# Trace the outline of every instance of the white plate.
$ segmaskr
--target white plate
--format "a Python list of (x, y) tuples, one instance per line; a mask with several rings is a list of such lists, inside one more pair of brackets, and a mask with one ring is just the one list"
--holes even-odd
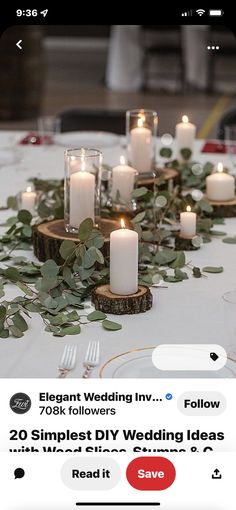
[(132, 350), (120, 354), (108, 360), (101, 368), (99, 374), (99, 378), (232, 378), (236, 377), (236, 363), (233, 361), (228, 359), (226, 366), (219, 371), (160, 371), (152, 364), (152, 352), (155, 347), (149, 347)]
[(59, 134), (55, 136), (55, 143), (64, 147), (73, 148), (87, 147), (88, 148), (108, 148), (120, 144), (120, 136), (113, 133), (93, 131), (73, 131)]

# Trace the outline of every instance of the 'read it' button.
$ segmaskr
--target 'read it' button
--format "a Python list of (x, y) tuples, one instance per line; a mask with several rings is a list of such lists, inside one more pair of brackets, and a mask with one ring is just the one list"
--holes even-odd
[(126, 476), (129, 483), (132, 487), (138, 490), (149, 491), (159, 491), (164, 490), (170, 487), (173, 483), (175, 479), (176, 475), (175, 468), (171, 461), (163, 457), (139, 457), (130, 462), (127, 468), (126, 472)]

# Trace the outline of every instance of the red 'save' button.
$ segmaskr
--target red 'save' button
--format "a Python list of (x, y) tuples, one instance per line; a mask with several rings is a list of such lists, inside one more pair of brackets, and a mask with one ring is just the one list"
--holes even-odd
[(126, 475), (128, 481), (131, 486), (137, 490), (150, 491), (154, 490), (157, 491), (165, 490), (172, 485), (176, 477), (176, 473), (174, 465), (167, 459), (163, 457), (139, 457), (130, 462), (127, 468)]

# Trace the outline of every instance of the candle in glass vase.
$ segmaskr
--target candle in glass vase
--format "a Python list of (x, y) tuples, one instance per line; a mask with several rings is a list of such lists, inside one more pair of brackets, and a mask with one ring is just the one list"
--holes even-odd
[(182, 120), (182, 122), (178, 123), (176, 126), (175, 134), (176, 140), (177, 153), (179, 158), (183, 159), (180, 152), (182, 148), (187, 148), (193, 151), (193, 147), (196, 134), (196, 127), (194, 124), (190, 123), (187, 115), (183, 115)]
[(135, 231), (125, 228), (125, 224), (124, 220), (121, 220), (121, 229), (113, 231), (110, 236), (110, 289), (112, 293), (122, 295), (130, 295), (136, 293), (138, 290), (138, 235)]
[(150, 129), (144, 127), (146, 118), (144, 114), (140, 113), (137, 123), (137, 127), (131, 129), (130, 135), (131, 157), (131, 163), (134, 168), (140, 173), (146, 173), (151, 171), (152, 161), (152, 134)]
[(95, 195), (95, 176), (91, 173), (86, 171), (85, 166), (85, 161), (82, 161), (81, 166), (81, 170), (77, 172), (72, 173), (70, 177), (70, 223), (72, 227), (77, 228), (79, 227), (82, 221), (89, 217), (94, 221)]
[(135, 179), (136, 171), (135, 169), (125, 164), (124, 156), (120, 156), (120, 165), (113, 168), (112, 173), (112, 189), (111, 193), (113, 202), (117, 200), (117, 192), (119, 192), (120, 200), (124, 202), (130, 202), (131, 198), (131, 194), (134, 188)]
[(32, 215), (35, 211), (35, 207), (37, 194), (34, 190), (33, 192), (31, 186), (27, 187), (26, 191), (21, 193), (21, 209), (28, 210)]
[(180, 236), (187, 238), (191, 238), (195, 236), (196, 234), (196, 213), (192, 212), (191, 211), (191, 207), (187, 205), (186, 212), (182, 212), (180, 215), (180, 225), (181, 229), (180, 232)]
[(235, 195), (235, 180), (233, 176), (228, 174), (224, 172), (223, 163), (218, 163), (216, 171), (210, 175), (206, 179), (206, 192), (208, 200), (217, 201), (228, 201), (234, 199)]

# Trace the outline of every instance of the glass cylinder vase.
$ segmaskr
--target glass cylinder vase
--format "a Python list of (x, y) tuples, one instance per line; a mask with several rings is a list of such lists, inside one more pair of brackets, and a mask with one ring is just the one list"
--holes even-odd
[(138, 172), (133, 168), (126, 164), (123, 154), (120, 158), (120, 164), (113, 167), (110, 179), (109, 194), (112, 210), (117, 211), (132, 211), (136, 210), (137, 205), (135, 200), (132, 197), (132, 193), (136, 187), (137, 183)]
[(82, 149), (67, 149), (65, 152), (65, 170), (64, 193), (64, 208), (65, 228), (67, 232), (74, 233), (78, 233), (79, 225), (87, 218), (92, 218), (95, 226), (98, 226), (100, 215), (100, 185), (101, 175), (102, 153), (96, 149), (80, 148)]
[(158, 119), (157, 112), (150, 110), (140, 109), (142, 110), (130, 110), (126, 112), (126, 132), (129, 164), (137, 170), (140, 177), (146, 177), (154, 172), (155, 168), (156, 142)]

